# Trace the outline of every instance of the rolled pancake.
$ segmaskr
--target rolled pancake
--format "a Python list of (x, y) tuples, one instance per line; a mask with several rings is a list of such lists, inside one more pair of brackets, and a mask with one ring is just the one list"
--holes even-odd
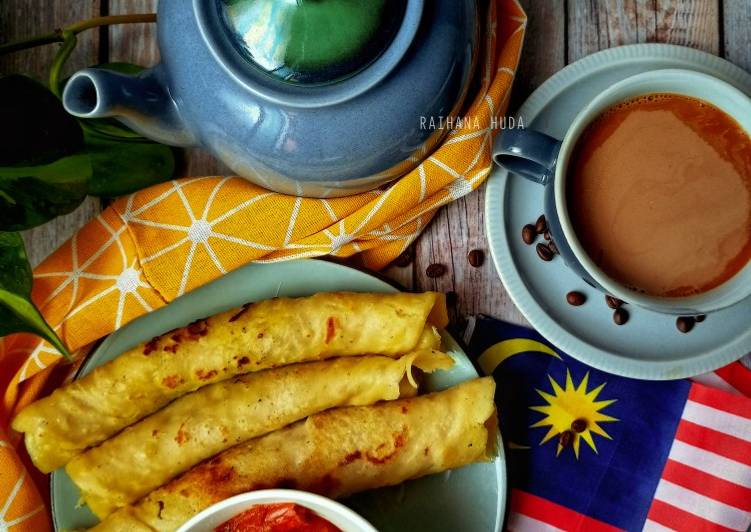
[(84, 500), (95, 515), (101, 519), (120, 507), (135, 501), (198, 463), (242, 442), (281, 428), (308, 416), (333, 407), (352, 405), (369, 405), (381, 400), (395, 400), (401, 395), (415, 396), (417, 387), (412, 376), (412, 366), (427, 372), (450, 368), (453, 363), (451, 356), (436, 351), (424, 350), (395, 359), (381, 356), (351, 357), (293, 365), (245, 375), (207, 386), (184, 396), (99, 445), (74, 458), (66, 467), (66, 471), (79, 488)]
[(118, 510), (93, 529), (100, 532), (153, 530), (173, 531), (198, 512), (219, 501), (246, 491), (282, 487), (311, 491), (336, 498), (362, 491), (401, 483), (407, 480), (490, 459), (496, 452), (496, 420), (493, 397), (495, 386), (491, 377), (466, 382), (442, 392), (370, 406), (339, 408), (311, 416), (306, 420), (237, 446), (194, 468), (136, 503)]
[(337, 356), (376, 354), (394, 357), (421, 348), (437, 348), (441, 342), (436, 328), (443, 328), (447, 322), (445, 300), (442, 294), (428, 292), (419, 294), (396, 293), (392, 294), (326, 293), (298, 299), (280, 298), (248, 305), (201, 320), (153, 339), (126, 352), (84, 377), (54, 391), (51, 395), (33, 403), (20, 412), (12, 424), (14, 430), (25, 433), (25, 445), (34, 464), (43, 472), (49, 472), (67, 463), (86, 448), (99, 443), (178, 397), (208, 384), (240, 374), (301, 362), (320, 360)]

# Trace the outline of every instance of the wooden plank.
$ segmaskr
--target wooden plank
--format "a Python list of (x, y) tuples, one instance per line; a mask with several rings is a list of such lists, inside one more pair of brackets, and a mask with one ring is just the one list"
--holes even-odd
[(689, 46), (717, 54), (720, 50), (720, 21), (718, 0), (570, 0), (568, 4), (568, 48), (567, 61), (572, 62), (592, 53), (609, 47), (644, 42), (661, 42)]
[[(460, 330), (467, 316), (483, 313), (517, 323), (526, 322), (507, 294), (494, 267), (487, 245), (484, 216), (484, 187), (442, 208), (416, 244), (415, 275), (415, 289), (456, 293), (456, 304), (450, 308), (452, 326)], [(468, 252), (479, 248), (485, 255), (484, 263), (478, 269), (470, 265), (467, 258)], [(447, 267), (446, 275), (436, 278), (430, 278), (425, 271), (431, 264), (441, 264)]]
[(748, 71), (751, 71), (751, 0), (724, 0), (723, 7), (724, 34), (723, 45), (725, 58)]
[[(450, 312), (454, 326), (460, 328), (467, 316), (483, 313), (517, 323), (526, 323), (524, 319), (505, 290), (493, 265), (487, 245), (484, 213), (485, 186), (442, 209), (416, 244), (415, 289), (426, 290), (452, 291), (457, 293), (456, 307)], [(521, 63), (512, 98), (512, 108), (516, 107), (545, 79), (564, 66), (565, 32), (565, 14), (563, 2), (544, 2), (532, 0), (523, 0), (522, 4), (528, 16), (528, 26)], [(485, 262), (481, 267), (475, 268), (468, 264), (467, 255), (472, 249), (481, 249), (485, 254)], [(426, 276), (426, 268), (433, 263), (445, 264), (447, 272), (444, 276), (433, 279)]]
[(606, 0), (602, 1), (572, 0), (568, 6), (568, 53), (567, 62), (572, 62), (593, 52), (610, 47), (641, 42), (651, 42), (655, 40), (656, 26), (655, 3), (634, 0), (616, 1)]
[(513, 111), (543, 82), (564, 66), (566, 61), (565, 52), (565, 19), (566, 15), (564, 2), (556, 1), (522, 0), (521, 3), (527, 14), (528, 20), (520, 64), (513, 88), (510, 110)]
[(719, 4), (721, 0), (674, 0), (669, 2), (659, 2), (657, 6), (656, 27), (656, 41), (687, 46), (703, 50), (715, 54), (720, 54), (720, 33), (721, 21), (719, 16), (720, 10)]
[[(0, 42), (7, 42), (36, 36), (73, 23), (99, 15), (99, 1), (59, 0), (52, 2), (41, 0), (3, 0), (0, 4)], [(3, 72), (18, 72), (35, 77), (46, 84), (49, 67), (59, 45), (52, 44), (1, 56), (0, 65)], [(65, 72), (70, 73), (98, 62), (98, 34), (96, 30), (89, 30), (78, 35), (78, 45), (67, 62)]]
[[(157, 42), (157, 26), (154, 22), (146, 24), (135, 24), (117, 25), (109, 27), (109, 62), (128, 62), (151, 67), (159, 62), (159, 52)], [(109, 14), (113, 15), (128, 14), (155, 13), (157, 8), (157, 0), (109, 0)]]
[[(100, 0), (59, 0), (52, 2), (41, 0), (3, 0), (0, 4), (0, 42), (7, 42), (35, 36), (78, 21), (100, 15)], [(101, 202), (94, 198), (89, 198), (73, 213), (58, 218), (40, 227), (23, 232), (24, 238), (31, 263), (35, 266), (86, 222), (96, 215), (101, 209)], [(6, 73), (15, 72), (32, 76), (46, 84), (49, 67), (59, 45), (53, 44), (7, 55), (0, 57), (0, 72)], [(95, 29), (79, 34), (78, 44), (66, 65), (65, 71), (66, 75), (84, 67), (98, 62), (98, 34)]]
[(387, 268), (380, 272), (384, 277), (407, 290), (412, 290), (415, 286), (415, 244), (412, 244), (406, 253), (413, 259), (407, 264), (402, 266), (393, 263)]

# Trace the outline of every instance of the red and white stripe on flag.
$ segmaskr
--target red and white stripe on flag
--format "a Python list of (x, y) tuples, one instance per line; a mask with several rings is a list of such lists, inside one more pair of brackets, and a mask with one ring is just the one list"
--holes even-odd
[(644, 527), (646, 531), (676, 530), (681, 531), (747, 531), (751, 525), (751, 402), (749, 398), (695, 383), (691, 389)]
[(751, 364), (751, 354), (742, 359), (727, 365), (712, 372), (708, 373), (692, 378), (693, 381), (712, 387), (736, 394), (751, 397)]
[(579, 513), (571, 509), (535, 495), (514, 488), (511, 493), (510, 509), (507, 524), (507, 531), (514, 532), (618, 532), (622, 529)]

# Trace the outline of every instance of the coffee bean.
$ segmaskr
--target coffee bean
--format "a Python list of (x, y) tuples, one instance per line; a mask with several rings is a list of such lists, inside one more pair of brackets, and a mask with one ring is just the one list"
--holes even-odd
[(432, 278), (436, 278), (440, 277), (446, 273), (446, 267), (442, 264), (437, 263), (429, 265), (426, 269), (426, 273), (427, 277)]
[(446, 293), (446, 300), (447, 306), (452, 307), (456, 306), (456, 305), (458, 298), (458, 294), (454, 291), (450, 291)]
[(698, 323), (705, 321), (706, 317), (706, 315), (704, 314), (699, 314), (694, 317), (695, 322)]
[(547, 245), (554, 254), (558, 254), (559, 252), (557, 246), (553, 240), (550, 240)]
[(524, 242), (528, 245), (533, 244), (536, 238), (536, 232), (535, 228), (532, 224), (528, 224), (523, 227), (522, 232), (522, 238)]
[(607, 306), (611, 308), (612, 309), (616, 309), (622, 306), (624, 302), (612, 296), (606, 294), (605, 298)]
[(616, 308), (613, 314), (613, 320), (616, 325), (624, 325), (629, 319), (629, 314), (624, 308), (618, 307), (620, 308)]
[(475, 249), (470, 251), (467, 257), (468, 261), (470, 265), (476, 268), (480, 267), (484, 262), (485, 256), (483, 251), (479, 249)]
[(546, 230), (543, 234), (543, 238), (547, 241), (549, 241), (551, 240), (551, 236), (549, 231)]
[(566, 294), (566, 299), (569, 304), (573, 306), (580, 306), (586, 302), (586, 297), (583, 293), (576, 291), (572, 291)]
[(405, 267), (411, 264), (413, 259), (411, 250), (407, 249), (394, 260), (394, 264), (398, 267)]
[(578, 433), (582, 433), (587, 429), (588, 421), (583, 418), (579, 418), (574, 420), (571, 424), (571, 428), (574, 432)]
[(564, 448), (565, 448), (572, 444), (574, 438), (574, 434), (571, 430), (567, 430), (560, 433), (559, 440), (559, 445)]
[(693, 329), (695, 322), (695, 318), (688, 316), (681, 316), (676, 319), (676, 326), (679, 331), (683, 333), (688, 333)]
[(537, 234), (543, 234), (547, 229), (547, 225), (546, 220), (544, 215), (541, 215), (537, 220), (535, 224), (535, 229)]
[(550, 261), (554, 258), (554, 254), (552, 251), (546, 244), (538, 243), (536, 247), (537, 254), (542, 260), (546, 261)]

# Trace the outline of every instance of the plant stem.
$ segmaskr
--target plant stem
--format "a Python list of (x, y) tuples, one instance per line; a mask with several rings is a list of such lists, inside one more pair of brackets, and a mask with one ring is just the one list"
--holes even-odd
[(72, 32), (74, 35), (88, 29), (102, 26), (129, 23), (151, 23), (156, 21), (156, 14), (151, 13), (147, 14), (116, 15), (97, 17), (78, 22), (61, 29), (57, 29), (50, 33), (23, 40), (0, 45), (0, 55), (56, 42), (61, 42), (65, 41), (65, 32)]
[(51, 65), (49, 75), (49, 89), (59, 98), (61, 98), (61, 94), (59, 78), (62, 67), (76, 46), (77, 40), (75, 33), (69, 30), (63, 30), (63, 36), (64, 40), (62, 45), (59, 49), (54, 58)]

